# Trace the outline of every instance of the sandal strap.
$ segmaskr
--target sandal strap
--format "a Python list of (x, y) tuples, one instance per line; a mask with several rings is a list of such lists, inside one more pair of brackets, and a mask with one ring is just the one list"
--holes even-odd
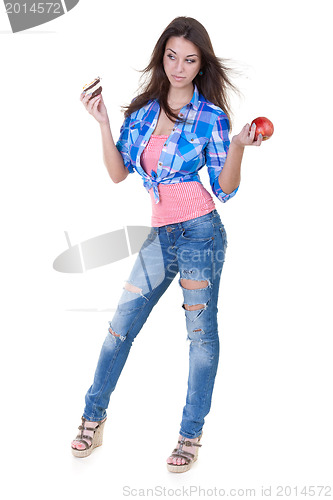
[[(87, 421), (82, 417), (82, 423), (78, 428), (81, 432), (77, 435), (75, 439), (76, 441), (84, 443), (87, 447), (87, 449), (91, 447), (93, 442), (96, 430), (100, 427), (100, 423), (98, 423), (95, 427), (91, 428), (84, 425)], [(92, 437), (84, 433), (86, 431), (94, 432), (93, 433)]]
[(194, 454), (178, 449), (180, 448), (175, 448), (172, 453), (171, 456), (177, 457), (190, 458), (191, 460), (194, 458)]
[(82, 438), (85, 438), (91, 441), (93, 441), (94, 437), (92, 436), (86, 435), (82, 433), (81, 433), (77, 435), (75, 439), (76, 440), (78, 440)]
[(81, 416), (81, 421), (82, 421), (81, 425), (79, 427), (80, 431), (83, 428), (88, 430), (93, 431), (99, 428), (106, 420), (106, 418), (105, 418), (101, 421), (98, 422), (96, 426), (92, 428), (86, 427), (86, 425), (83, 425), (89, 422), (91, 422), (82, 417)]
[(184, 459), (186, 463), (185, 465), (189, 464), (190, 463), (193, 461), (194, 456), (195, 455), (189, 454), (193, 456), (186, 456), (188, 455), (187, 452), (184, 452), (180, 453), (172, 453), (171, 456), (173, 458), (182, 458)]
[(95, 425), (97, 426), (92, 428), (80, 425), (78, 428), (78, 429), (82, 431), (85, 430), (92, 431), (94, 432), (99, 428), (100, 424), (97, 424), (99, 425)]
[(190, 441), (178, 441), (178, 443), (189, 447), (190, 446), (194, 446), (201, 447), (202, 445), (198, 443), (194, 443)]
[(180, 446), (179, 447), (174, 449), (170, 456), (170, 457), (175, 458), (182, 458), (186, 461), (185, 465), (188, 465), (192, 463), (196, 456), (195, 454), (188, 452), (183, 450), (183, 446), (191, 447), (193, 446), (200, 447), (202, 446), (199, 442), (201, 438), (202, 434), (199, 437), (199, 438), (197, 443), (189, 441), (189, 440), (184, 437), (180, 440), (178, 442)]
[(92, 437), (88, 435), (83, 434), (82, 437), (82, 438), (87, 439), (91, 441), (93, 441), (94, 437)]
[[(94, 442), (96, 430), (105, 422), (106, 418), (102, 421), (98, 423), (95, 427), (87, 427), (85, 424), (90, 421), (88, 421), (83, 417), (81, 417), (82, 424), (77, 428), (80, 430), (80, 433), (76, 436), (75, 441), (82, 443), (86, 446), (86, 450), (92, 447)], [(93, 433), (93, 435), (91, 436), (86, 434), (85, 431), (89, 431)]]

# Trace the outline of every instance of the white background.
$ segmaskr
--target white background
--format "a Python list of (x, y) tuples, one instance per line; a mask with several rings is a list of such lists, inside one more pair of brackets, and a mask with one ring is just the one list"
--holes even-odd
[[(1, 371), (1, 449), (8, 468), (4, 475), (11, 487), (5, 498), (62, 498), (123, 497), (123, 488), (185, 487), (255, 489), (258, 497), (262, 488), (272, 486), (273, 497), (277, 486), (332, 485), (332, 333), (331, 310), (332, 272), (332, 174), (331, 135), (332, 126), (331, 11), (330, 0), (262, 2), (216, 0), (208, 2), (171, 0), (164, 2), (127, 0), (116, 7), (113, 2), (81, 0), (76, 8), (53, 22), (13, 35), (2, 4), (0, 12), (1, 92), (0, 150), (1, 168)], [(176, 444), (186, 391), (188, 347), (181, 291), (176, 278), (151, 315), (133, 347), (110, 404), (103, 446), (86, 459), (75, 459), (70, 453), (70, 441), (75, 437), (83, 406), (112, 311), (87, 312), (87, 308), (114, 309), (135, 257), (79, 275), (58, 273), (52, 267), (53, 261), (67, 246), (64, 231), (68, 232), (72, 244), (128, 225), (150, 225), (150, 198), (136, 173), (118, 185), (112, 183), (103, 164), (98, 125), (78, 101), (82, 86), (100, 75), (115, 139), (122, 122), (121, 105), (128, 104), (138, 87), (140, 72), (148, 62), (154, 44), (166, 25), (179, 14), (195, 17), (207, 28), (218, 56), (231, 59), (241, 74), (235, 82), (243, 93), (243, 99), (233, 98), (235, 134), (256, 116), (268, 116), (276, 126), (274, 136), (259, 148), (247, 148), (244, 155), (241, 186), (236, 196), (224, 205), (214, 198), (228, 235), (228, 249), (222, 277), (219, 305), (221, 352), (211, 412), (207, 417), (199, 460), (189, 473), (176, 475), (166, 471), (165, 460)], [(208, 175), (203, 168), (201, 178), (209, 190)]]

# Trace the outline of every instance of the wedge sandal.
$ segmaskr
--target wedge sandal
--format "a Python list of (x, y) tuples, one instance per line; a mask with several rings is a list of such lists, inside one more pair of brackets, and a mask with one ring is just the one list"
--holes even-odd
[[(175, 458), (181, 458), (185, 459), (185, 464), (178, 465), (172, 464), (167, 463), (167, 468), (170, 472), (174, 472), (179, 473), (188, 471), (192, 467), (193, 463), (197, 460), (198, 456), (198, 448), (201, 447), (200, 441), (202, 437), (202, 432), (197, 443), (189, 441), (184, 436), (179, 442), (179, 447), (174, 449), (170, 457)], [(196, 447), (193, 453), (187, 452), (183, 450), (183, 446), (188, 446)]]
[[(71, 445), (72, 452), (75, 457), (79, 457), (81, 458), (89, 456), (95, 448), (101, 446), (103, 441), (103, 436), (104, 426), (106, 418), (98, 424), (93, 428), (87, 426), (86, 424), (90, 422), (83, 417), (81, 417), (83, 423), (77, 428), (81, 431), (76, 437), (73, 441), (77, 441), (82, 443), (86, 445), (86, 449), (79, 450)], [(93, 436), (90, 436), (84, 433), (88, 430), (93, 432)]]

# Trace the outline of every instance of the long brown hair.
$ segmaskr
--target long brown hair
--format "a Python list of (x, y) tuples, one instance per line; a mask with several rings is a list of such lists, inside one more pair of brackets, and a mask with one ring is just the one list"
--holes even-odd
[(170, 83), (165, 73), (163, 66), (163, 59), (166, 43), (171, 36), (183, 37), (191, 42), (199, 48), (201, 55), (201, 66), (200, 71), (203, 75), (197, 74), (193, 81), (197, 86), (199, 91), (207, 100), (220, 107), (227, 115), (231, 124), (231, 114), (230, 103), (227, 91), (232, 90), (238, 94), (238, 90), (231, 81), (229, 75), (231, 68), (227, 67), (224, 60), (215, 55), (209, 35), (204, 26), (195, 19), (190, 17), (177, 17), (167, 26), (158, 40), (153, 50), (149, 64), (142, 72), (140, 80), (145, 77), (145, 81), (139, 88), (140, 93), (131, 103), (129, 106), (122, 106), (125, 111), (125, 118), (147, 104), (150, 99), (158, 99), (161, 107), (172, 121), (179, 119), (178, 115), (172, 111), (168, 104), (167, 100)]

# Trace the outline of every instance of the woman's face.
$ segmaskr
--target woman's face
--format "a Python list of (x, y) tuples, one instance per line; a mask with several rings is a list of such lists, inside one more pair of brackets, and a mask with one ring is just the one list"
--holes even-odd
[(168, 39), (165, 47), (165, 51), (163, 59), (163, 67), (171, 85), (176, 88), (183, 88), (190, 85), (200, 69), (201, 63), (201, 56), (199, 48), (188, 40), (182, 37), (172, 37)]

